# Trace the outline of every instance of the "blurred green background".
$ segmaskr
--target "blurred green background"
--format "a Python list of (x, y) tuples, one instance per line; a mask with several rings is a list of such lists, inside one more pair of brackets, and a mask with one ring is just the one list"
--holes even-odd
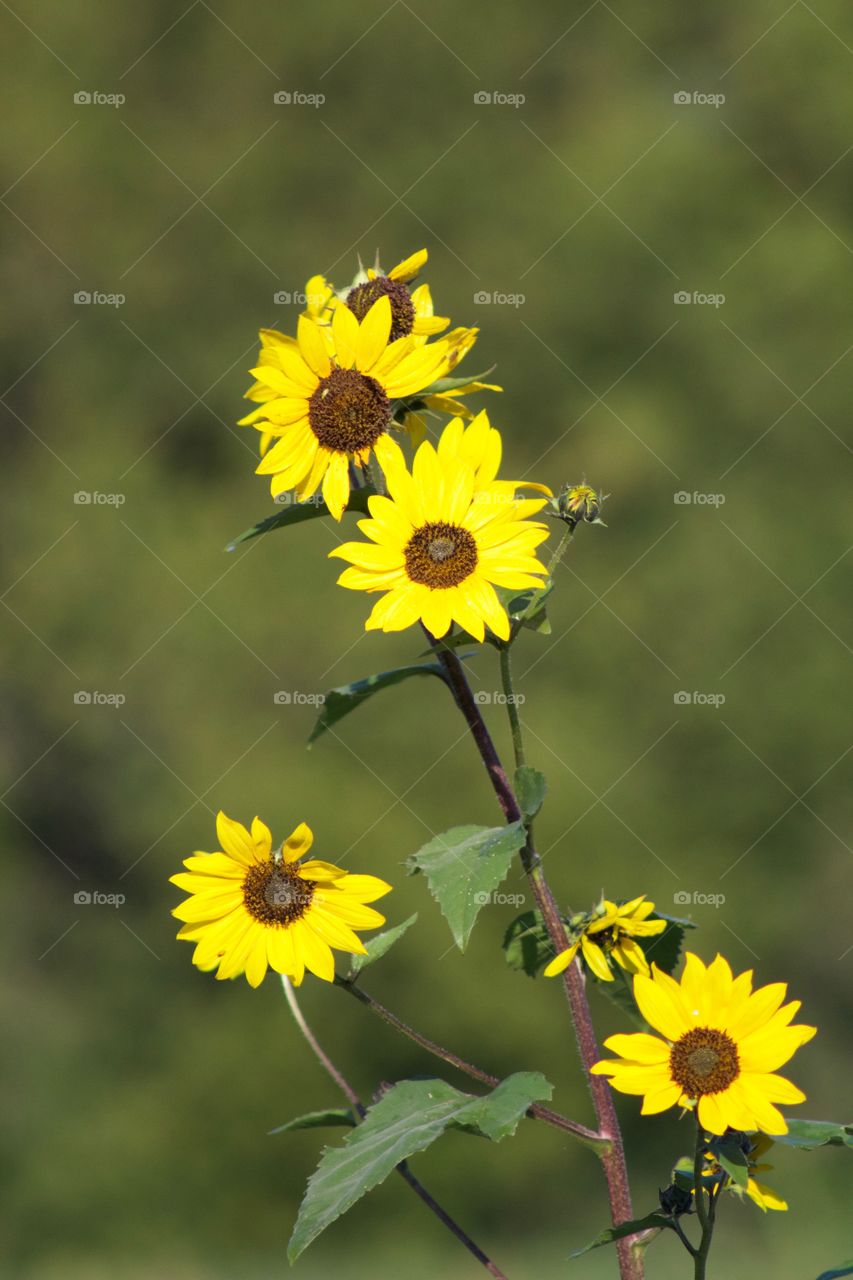
[[(3, 932), (4, 1274), (34, 1280), (272, 1277), (286, 1273), (285, 1246), (321, 1136), (266, 1137), (276, 1123), (337, 1100), (292, 1027), (278, 985), (215, 984), (174, 941), (172, 874), (188, 851), (215, 847), (214, 811), (265, 816), (280, 837), (306, 817), (323, 855), (392, 879), (391, 922), (418, 910), (421, 921), (364, 985), (425, 1031), (497, 1073), (539, 1067), (555, 1082), (557, 1107), (590, 1121), (558, 987), (508, 971), (499, 946), (512, 906), (484, 911), (467, 956), (459, 956), (422, 879), (406, 879), (400, 863), (437, 830), (498, 815), (452, 703), (420, 684), (386, 693), (306, 753), (312, 706), (274, 703), (278, 689), (305, 696), (414, 657), (419, 635), (363, 635), (366, 599), (335, 588), (334, 530), (319, 523), (224, 553), (226, 541), (275, 508), (254, 468), (255, 434), (235, 427), (260, 325), (294, 330), (304, 280), (320, 269), (342, 284), (379, 247), (386, 267), (425, 244), (437, 310), (483, 330), (468, 369), (496, 366), (506, 393), (487, 402), (506, 439), (506, 472), (558, 484), (585, 477), (610, 493), (605, 529), (582, 529), (559, 575), (551, 638), (525, 637), (517, 661), (532, 761), (550, 776), (539, 836), (551, 882), (566, 904), (641, 893), (697, 922), (694, 946), (766, 981), (785, 979), (821, 1033), (790, 1071), (810, 1096), (803, 1114), (848, 1119), (853, 933), (850, 916), (850, 303), (853, 13), (839, 0), (682, 6), (669, 1), (506, 5), (412, 1), (241, 6), (233, 0), (124, 7), (39, 0), (0, 9), (4, 71), (2, 311), (2, 829), (8, 914)], [(595, 1157), (528, 1123), (515, 1139), (493, 1149), (457, 1133), (414, 1161), (415, 1170), (516, 1280), (572, 1274), (563, 1259), (607, 1222)], [(809, 1278), (850, 1254), (846, 1153), (780, 1153), (772, 1181), (792, 1205), (787, 1216), (727, 1204), (715, 1275)], [(302, 1276), (476, 1276), (478, 1268), (394, 1178), (324, 1235), (297, 1265)], [(431, 1064), (333, 989), (307, 981), (304, 1007), (363, 1095)], [(620, 1098), (638, 1210), (647, 1210), (688, 1141), (673, 1114), (641, 1123), (634, 1100)], [(650, 1276), (684, 1276), (683, 1257), (669, 1238), (649, 1255)], [(573, 1265), (579, 1276), (613, 1276), (616, 1259), (604, 1252)], [(75, 903), (78, 891), (125, 895), (121, 908)], [(498, 686), (492, 653), (474, 660), (480, 688)], [(78, 292), (125, 296), (122, 305), (74, 303)], [(78, 94), (124, 95), (124, 103), (74, 102)], [(619, 1022), (595, 996), (601, 1034)], [(502, 709), (486, 707), (503, 748)], [(78, 691), (125, 698), (79, 704)]]

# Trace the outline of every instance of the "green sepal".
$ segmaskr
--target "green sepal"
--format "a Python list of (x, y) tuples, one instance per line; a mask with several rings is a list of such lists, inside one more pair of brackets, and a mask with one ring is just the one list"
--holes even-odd
[(379, 673), (330, 690), (327, 694), (308, 741), (309, 747), (326, 731), (376, 693), (399, 683), (411, 677), (426, 675), (437, 676), (446, 684), (446, 675), (439, 664), (415, 664)]

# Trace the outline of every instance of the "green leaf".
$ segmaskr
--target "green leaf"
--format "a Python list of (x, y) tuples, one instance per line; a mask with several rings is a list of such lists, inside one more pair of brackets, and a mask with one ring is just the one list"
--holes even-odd
[(521, 914), (509, 925), (502, 943), (506, 961), (512, 969), (523, 971), (534, 978), (554, 956), (554, 950), (541, 913), (535, 909)]
[(521, 766), (516, 770), (514, 778), (514, 791), (523, 816), (528, 820), (533, 819), (541, 809), (547, 790), (547, 782), (545, 776), (537, 770), (528, 766)]
[(737, 1142), (724, 1138), (714, 1141), (709, 1145), (719, 1164), (738, 1186), (746, 1190), (749, 1179), (749, 1166), (747, 1156)]
[(288, 1132), (324, 1127), (337, 1127), (342, 1126), (353, 1127), (357, 1122), (352, 1110), (344, 1108), (339, 1108), (307, 1113), (269, 1131), (270, 1136)]
[(426, 675), (436, 676), (446, 683), (446, 678), (442, 669), (437, 663), (411, 665), (376, 674), (330, 690), (327, 694), (308, 741), (309, 746), (327, 730), (379, 691), (397, 684), (411, 677)]
[(647, 1030), (648, 1026), (638, 1007), (634, 998), (632, 976), (627, 974), (621, 967), (614, 963), (613, 967), (615, 975), (613, 982), (603, 982), (587, 969), (588, 980), (591, 979), (597, 990), (607, 997), (621, 1012), (625, 1014), (642, 1030)]
[(653, 962), (667, 974), (673, 974), (678, 964), (687, 929), (692, 929), (696, 927), (694, 922), (669, 916), (657, 911), (651, 914), (649, 920), (662, 919), (667, 922), (667, 928), (658, 935), (636, 938), (637, 942), (641, 947), (649, 964)]
[(418, 917), (416, 912), (399, 925), (380, 933), (365, 941), (367, 955), (352, 955), (349, 970), (349, 980), (354, 979), (363, 969), (383, 956), (416, 921)]
[(838, 1268), (823, 1272), (816, 1280), (840, 1280), (840, 1278), (853, 1275), (853, 1261), (846, 1261)]
[(853, 1147), (853, 1124), (840, 1124), (833, 1122), (798, 1119), (788, 1119), (788, 1133), (784, 1135), (774, 1135), (773, 1142), (807, 1150), (811, 1150), (826, 1145), (846, 1146)]
[(464, 952), (479, 911), (489, 902), (493, 892), (506, 876), (514, 854), (524, 845), (526, 838), (524, 823), (520, 820), (504, 827), (492, 828), (470, 825), (455, 827), (432, 840), (406, 861), (411, 873), (422, 872), (426, 874), (430, 889), (449, 924), (457, 946)]
[[(317, 497), (305, 502), (294, 500), (272, 515), (264, 519), (237, 537), (226, 547), (226, 551), (234, 551), (240, 544), (278, 528), (289, 527), (330, 515), (326, 503)], [(368, 498), (375, 495), (376, 491), (372, 486), (366, 485), (361, 488), (351, 490), (346, 510), (364, 515), (368, 513)]]
[(545, 603), (553, 588), (552, 580), (548, 580), (541, 588), (528, 588), (522, 592), (498, 588), (498, 594), (512, 622), (516, 627), (520, 625), (544, 635), (552, 633), (546, 610)]
[(600, 1233), (595, 1239), (581, 1249), (576, 1251), (569, 1256), (571, 1261), (595, 1249), (607, 1244), (613, 1243), (628, 1236), (653, 1228), (659, 1229), (673, 1228), (672, 1219), (658, 1210), (651, 1213), (642, 1218), (623, 1223), (618, 1226), (608, 1228)]
[(501, 1082), (489, 1095), (478, 1097), (463, 1093), (441, 1079), (404, 1081), (395, 1085), (368, 1111), (363, 1123), (357, 1126), (340, 1147), (324, 1149), (317, 1171), (310, 1180), (287, 1251), (292, 1263), (315, 1238), (365, 1194), (382, 1182), (402, 1161), (430, 1146), (448, 1127), (461, 1128), (497, 1141), (513, 1133), (518, 1123), (532, 1102), (550, 1099), (553, 1087), (538, 1073), (518, 1073)]
[(436, 394), (441, 394), (451, 390), (467, 386), (474, 382), (483, 381), (494, 371), (495, 365), (483, 372), (461, 377), (445, 377), (437, 380), (423, 391), (418, 393), (417, 398), (422, 403), (425, 396)]

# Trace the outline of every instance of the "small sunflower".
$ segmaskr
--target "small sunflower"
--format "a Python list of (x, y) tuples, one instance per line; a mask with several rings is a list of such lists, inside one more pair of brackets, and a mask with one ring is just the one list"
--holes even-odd
[(260, 402), (260, 407), (241, 420), (241, 425), (253, 425), (267, 437), (279, 438), (264, 454), (256, 473), (270, 476), (272, 496), (294, 489), (301, 501), (309, 498), (321, 484), (324, 501), (336, 519), (340, 519), (350, 496), (350, 462), (365, 467), (372, 452), (385, 467), (396, 401), (422, 390), (452, 369), (476, 337), (476, 331), (464, 330), (421, 347), (413, 336), (391, 340), (392, 315), (390, 299), (382, 295), (373, 304), (360, 322), (347, 306), (334, 307), (330, 326), (323, 326), (307, 315), (299, 316), (296, 342), (268, 329), (261, 332), (262, 352), (247, 398)]
[(604, 1044), (620, 1058), (602, 1060), (592, 1067), (593, 1073), (607, 1075), (617, 1091), (643, 1096), (642, 1114), (654, 1114), (676, 1106), (697, 1106), (699, 1124), (710, 1134), (722, 1135), (727, 1128), (778, 1135), (787, 1133), (787, 1123), (774, 1104), (795, 1104), (806, 1100), (802, 1091), (774, 1072), (817, 1032), (815, 1027), (790, 1024), (801, 1006), (798, 1000), (782, 1006), (788, 987), (781, 982), (753, 990), (751, 970), (734, 978), (727, 962), (719, 954), (708, 968), (698, 957), (688, 952), (680, 983), (653, 966), (651, 976), (636, 975), (633, 981), (634, 997), (644, 1018), (663, 1038), (641, 1033), (612, 1035)]
[[(459, 431), (453, 422), (443, 432), (437, 451), (429, 441), (419, 445), (410, 474), (396, 445), (396, 458), (384, 467), (389, 496), (373, 496), (367, 501), (371, 517), (358, 523), (370, 543), (346, 542), (329, 553), (350, 562), (337, 581), (350, 589), (385, 593), (368, 617), (365, 629), (401, 630), (420, 620), (436, 639), (445, 635), (454, 621), (481, 642), (487, 625), (503, 641), (510, 637), (510, 621), (494, 587), (520, 589), (541, 587), (546, 571), (535, 557), (535, 548), (548, 537), (548, 527), (525, 518), (541, 510), (545, 499), (516, 500), (512, 483), (494, 481), (495, 450), (477, 464), (461, 456)], [(499, 434), (485, 422), (487, 431), (498, 437), (497, 460), (500, 456)]]
[(574, 942), (550, 962), (543, 972), (546, 977), (554, 976), (564, 971), (574, 959), (579, 950), (590, 969), (600, 981), (614, 981), (613, 959), (628, 973), (648, 975), (650, 971), (643, 948), (633, 939), (657, 935), (666, 929), (666, 920), (648, 920), (655, 909), (654, 903), (647, 901), (642, 895), (620, 906), (604, 898), (595, 912), (583, 919), (579, 926), (580, 934)]
[(409, 286), (428, 261), (428, 252), (424, 247), (399, 263), (386, 274), (377, 266), (361, 272), (343, 298), (345, 304), (360, 321), (379, 297), (387, 296), (391, 304), (392, 314), (391, 341), (412, 334), (423, 342), (430, 336), (443, 332), (450, 324), (449, 318), (435, 316), (431, 293), (428, 284), (420, 284), (412, 290)]
[(171, 882), (191, 895), (171, 913), (183, 924), (176, 937), (195, 943), (193, 963), (203, 971), (217, 970), (217, 979), (235, 978), (244, 972), (251, 987), (259, 986), (269, 967), (300, 985), (306, 968), (329, 983), (336, 976), (332, 948), (361, 955), (366, 949), (354, 931), (382, 926), (385, 917), (366, 904), (390, 892), (391, 886), (375, 876), (351, 874), (325, 861), (300, 861), (313, 844), (313, 834), (305, 822), (299, 825), (275, 853), (269, 828), (256, 817), (250, 830), (220, 812), (216, 822), (221, 851), (196, 854), (184, 860), (186, 871), (171, 877)]

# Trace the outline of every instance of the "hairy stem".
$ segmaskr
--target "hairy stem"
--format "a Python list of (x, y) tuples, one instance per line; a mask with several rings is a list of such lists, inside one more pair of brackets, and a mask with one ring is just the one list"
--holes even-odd
[[(338, 976), (335, 980), (336, 985), (350, 994), (393, 1028), (431, 1054), (465, 1074), (493, 1088), (500, 1083), (499, 1079), (434, 1042), (403, 1021), (360, 987)], [(528, 1110), (527, 1115), (573, 1135), (581, 1141), (597, 1149), (603, 1149), (607, 1144), (594, 1131), (550, 1109), (533, 1103)]]
[[(561, 976), (570, 1009), (579, 1051), (596, 1114), (599, 1136), (607, 1140), (609, 1146), (599, 1152), (606, 1179), (613, 1225), (632, 1219), (633, 1214), (623, 1143), (610, 1087), (603, 1077), (591, 1074), (590, 1069), (601, 1057), (587, 999), (583, 975), (577, 963), (572, 963)], [(427, 631), (428, 637), (446, 674), (457, 705), (465, 718), (507, 822), (517, 822), (522, 816), (513, 790), (461, 664), (455, 652), (439, 645)], [(568, 940), (557, 903), (544, 875), (528, 824), (528, 839), (520, 854), (523, 866), (555, 951), (565, 950)], [(632, 1252), (630, 1237), (616, 1243), (621, 1280), (642, 1280), (644, 1273), (643, 1260)], [(504, 688), (508, 706), (518, 720), (508, 660), (501, 665), (508, 678)], [(521, 738), (521, 725), (517, 722), (517, 736)], [(525, 759), (522, 741), (521, 763)]]
[[(357, 1093), (321, 1046), (306, 1020), (299, 1004), (293, 987), (287, 976), (282, 975), (282, 986), (292, 1014), (299, 1029), (313, 1053), (357, 1114), (363, 1119), (366, 1111)], [(396, 1171), (435, 1215), (496, 1280), (508, 1280), (505, 1275), (431, 1195), (410, 1170), (406, 1160), (396, 1166)]]

